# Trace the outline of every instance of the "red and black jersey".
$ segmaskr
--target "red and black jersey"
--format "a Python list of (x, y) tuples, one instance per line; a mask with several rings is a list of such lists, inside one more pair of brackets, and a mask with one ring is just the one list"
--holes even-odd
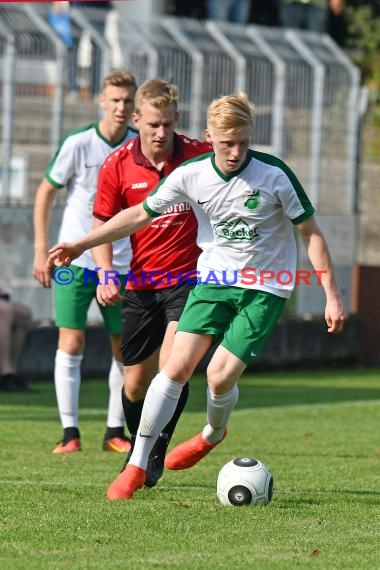
[[(197, 228), (197, 221), (189, 203), (181, 203), (172, 207), (154, 220), (150, 225), (131, 235), (131, 242), (133, 254), (131, 262), (131, 275), (126, 284), (126, 289), (155, 289), (176, 285), (175, 275), (180, 282), (184, 274), (195, 270), (200, 250), (196, 244)], [(98, 188), (92, 214), (97, 218), (106, 221), (122, 210), (140, 203), (152, 192), (159, 182), (179, 165), (185, 161), (213, 150), (210, 144), (176, 134), (174, 134), (174, 149), (171, 158), (165, 162), (163, 169), (159, 171), (150, 163), (142, 153), (139, 137), (119, 148), (106, 159), (100, 171), (98, 183)], [(156, 274), (163, 278), (152, 278)], [(166, 274), (170, 276), (169, 280), (165, 278)]]

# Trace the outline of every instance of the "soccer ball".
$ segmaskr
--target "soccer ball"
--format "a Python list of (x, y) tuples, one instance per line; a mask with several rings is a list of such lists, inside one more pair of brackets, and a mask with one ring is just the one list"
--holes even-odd
[(221, 503), (226, 506), (261, 505), (265, 505), (269, 503), (273, 494), (273, 477), (269, 468), (263, 463), (257, 459), (253, 458), (237, 458), (230, 461), (223, 466), (219, 473), (217, 481), (217, 495)]

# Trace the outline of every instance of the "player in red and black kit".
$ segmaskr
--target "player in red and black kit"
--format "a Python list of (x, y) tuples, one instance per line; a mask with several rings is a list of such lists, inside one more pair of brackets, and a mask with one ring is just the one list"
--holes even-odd
[[(122, 306), (123, 316), (122, 351), (124, 366), (124, 388), (122, 396), (127, 425), (133, 442), (138, 428), (144, 399), (152, 377), (162, 368), (170, 352), (178, 321), (192, 287), (191, 276), (195, 277), (196, 265), (200, 250), (196, 243), (198, 229), (195, 214), (188, 203), (182, 203), (158, 217), (151, 225), (138, 231), (131, 236), (133, 255)], [(149, 80), (140, 86), (135, 96), (135, 111), (132, 116), (140, 135), (133, 141), (121, 147), (107, 158), (100, 171), (97, 194), (93, 210), (95, 228), (101, 225), (121, 210), (141, 203), (160, 181), (181, 163), (212, 150), (211, 145), (175, 133), (178, 116), (177, 106), (178, 94), (177, 87), (162, 80)], [(161, 433), (150, 455), (145, 485), (152, 488), (162, 475), (166, 450), (176, 425), (188, 398), (188, 384), (184, 387), (175, 413), (171, 421)], [(119, 285), (112, 280), (112, 244), (105, 244), (93, 249), (100, 282), (97, 292), (98, 301), (103, 305), (111, 304), (121, 299)]]

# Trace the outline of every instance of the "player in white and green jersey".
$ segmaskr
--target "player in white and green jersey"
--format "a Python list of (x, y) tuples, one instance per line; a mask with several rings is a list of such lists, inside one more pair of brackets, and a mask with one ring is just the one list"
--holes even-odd
[[(106, 138), (100, 130), (100, 124), (96, 123), (80, 128), (69, 133), (63, 140), (49, 164), (45, 174), (46, 179), (57, 191), (66, 187), (67, 193), (66, 202), (59, 234), (59, 240), (70, 241), (74, 240), (91, 230), (93, 223), (92, 209), (95, 198), (99, 171), (103, 163), (110, 153), (130, 140), (136, 137), (137, 133), (136, 129), (128, 126), (119, 140), (111, 140)], [(130, 238), (123, 238), (113, 244), (114, 267), (119, 273), (124, 274), (128, 272), (131, 255)], [(85, 268), (91, 268), (95, 266), (91, 252), (86, 250), (75, 262), (75, 266)]]
[[(197, 277), (202, 284), (226, 285), (266, 291), (283, 298), (288, 298), (294, 286), (296, 271), (297, 252), (293, 228), (314, 214), (314, 210), (300, 183), (290, 169), (280, 160), (270, 155), (248, 150), (241, 166), (230, 174), (224, 174), (218, 167), (213, 153), (188, 161), (157, 187), (155, 192), (143, 204), (150, 217), (156, 217), (178, 201), (189, 201), (197, 212), (200, 207), (210, 220), (213, 233), (213, 239), (210, 246), (204, 249), (198, 260)], [(202, 232), (204, 224), (199, 223), (199, 243), (206, 241)]]
[[(67, 198), (59, 235), (61, 239), (75, 239), (93, 228), (92, 209), (96, 194), (99, 170), (110, 153), (137, 135), (136, 130), (128, 126), (133, 109), (136, 84), (134, 77), (127, 70), (115, 70), (105, 77), (99, 99), (104, 114), (99, 122), (72, 131), (64, 138), (48, 166), (45, 176), (37, 190), (34, 215), (35, 239), (35, 257), (33, 269), (34, 277), (45, 287), (50, 287), (51, 275), (46, 266), (50, 215), (54, 197), (61, 189), (67, 188)], [(63, 431), (62, 441), (53, 449), (53, 453), (59, 454), (77, 451), (81, 448), (79, 428), (79, 394), (81, 375), (81, 365), (85, 343), (85, 331), (88, 309), (97, 292), (97, 278), (106, 267), (94, 273), (95, 265), (91, 252), (86, 252), (76, 260), (69, 275), (53, 274), (55, 302), (56, 324), (59, 329), (58, 348), (56, 354), (54, 374), (58, 407)], [(123, 383), (123, 368), (120, 348), (121, 326), (121, 303), (105, 307), (98, 304), (110, 339), (113, 357), (109, 375), (109, 385), (110, 391), (106, 432), (103, 442), (103, 449), (110, 451), (128, 452), (131, 442), (124, 435), (125, 420), (120, 396)], [(128, 273), (131, 256), (130, 238), (124, 238), (112, 244), (113, 250), (114, 269), (122, 276)]]
[[(199, 220), (199, 242), (205, 244), (198, 265), (199, 283), (191, 292), (179, 323), (171, 353), (163, 368), (153, 379), (146, 395), (136, 443), (127, 468), (110, 484), (107, 495), (110, 500), (130, 499), (136, 490), (144, 484), (147, 461), (152, 446), (162, 428), (171, 418), (183, 386), (189, 379), (197, 364), (216, 339), (219, 343), (208, 366), (207, 423), (201, 433), (172, 450), (166, 457), (165, 467), (175, 470), (189, 468), (198, 462), (223, 440), (230, 415), (238, 399), (237, 382), (249, 363), (262, 351), (278, 320), (293, 286), (296, 267), (296, 246), (293, 234), (293, 226), (299, 231), (313, 266), (318, 273), (326, 295), (325, 316), (329, 333), (341, 332), (344, 320), (344, 310), (327, 245), (314, 217), (314, 210), (296, 177), (284, 163), (276, 158), (249, 150), (253, 113), (253, 107), (244, 93), (239, 92), (213, 101), (208, 110), (206, 138), (213, 146), (215, 152), (186, 163), (170, 174), (144, 202), (118, 214), (97, 230), (70, 244), (62, 243), (53, 248), (50, 260), (66, 266), (85, 249), (130, 234), (144, 226), (175, 203), (188, 200), (196, 211), (202, 210)], [(203, 221), (205, 213), (211, 223), (213, 238), (208, 244), (209, 223)], [(263, 274), (273, 279), (262, 279)]]

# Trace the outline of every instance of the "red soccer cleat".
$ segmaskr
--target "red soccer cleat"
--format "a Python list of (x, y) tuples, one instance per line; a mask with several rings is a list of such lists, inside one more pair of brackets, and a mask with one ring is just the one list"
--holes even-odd
[(53, 449), (52, 453), (55, 454), (62, 454), (76, 452), (81, 450), (80, 438), (74, 438), (65, 443), (62, 441)]
[(136, 490), (144, 486), (146, 471), (143, 469), (134, 465), (128, 464), (125, 468), (110, 485), (107, 491), (107, 498), (111, 500), (128, 500), (132, 498)]
[(115, 437), (108, 439), (104, 439), (102, 447), (104, 451), (107, 451), (123, 453), (128, 453), (131, 448), (131, 442), (129, 438), (123, 437), (125, 438), (119, 437)]
[(187, 441), (177, 446), (166, 456), (165, 463), (165, 467), (172, 470), (181, 470), (190, 468), (200, 461), (226, 437), (227, 431), (226, 429), (222, 439), (215, 444), (208, 443), (202, 436), (202, 433), (198, 434)]

